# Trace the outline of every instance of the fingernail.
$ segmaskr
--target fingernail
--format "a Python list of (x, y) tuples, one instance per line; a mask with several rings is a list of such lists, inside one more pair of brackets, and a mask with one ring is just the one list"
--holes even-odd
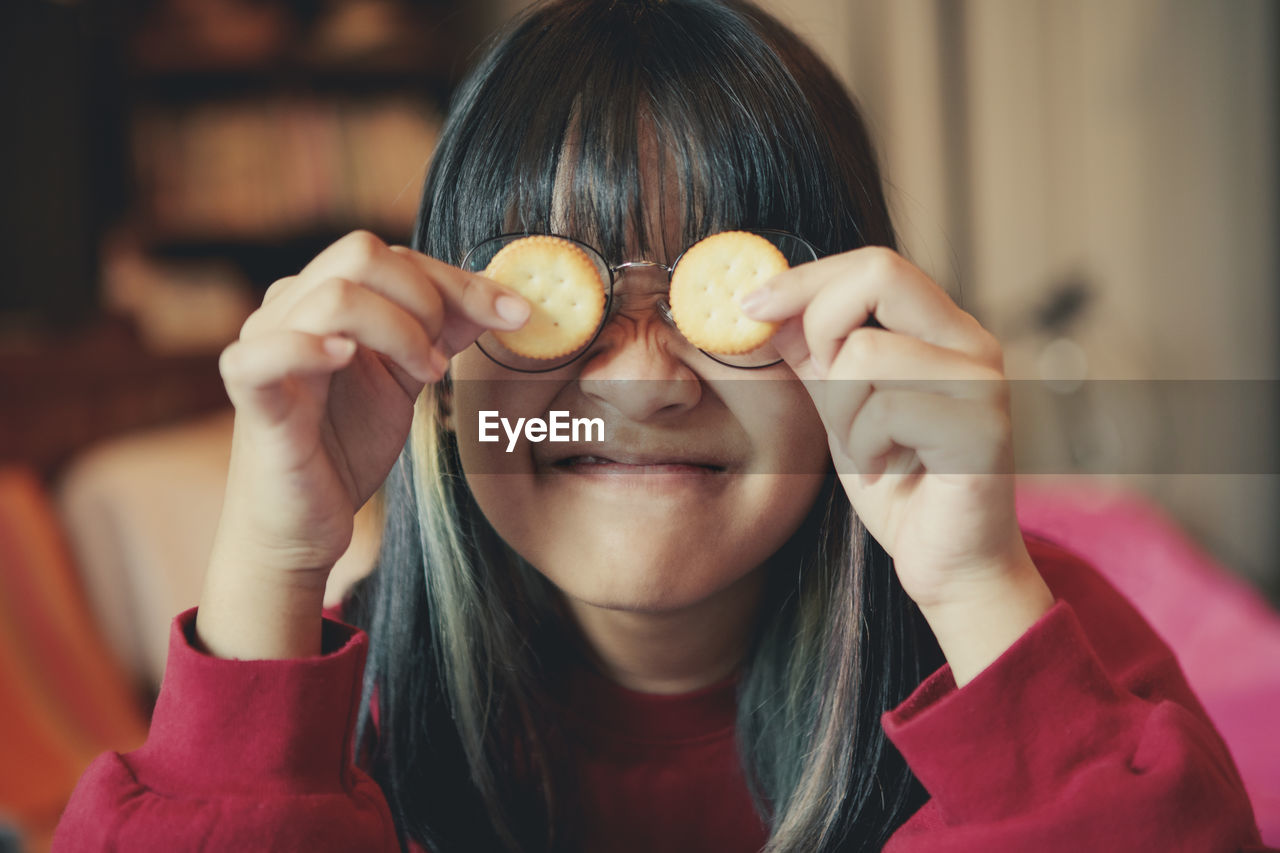
[(752, 313), (766, 306), (772, 297), (772, 291), (766, 287), (754, 290), (743, 297), (740, 301), (740, 306), (745, 313)]
[(332, 336), (326, 338), (323, 342), (323, 346), (326, 352), (332, 357), (336, 359), (343, 359), (351, 356), (354, 352), (357, 345), (355, 341), (351, 339), (338, 336)]
[(523, 323), (529, 315), (530, 307), (525, 301), (516, 297), (507, 295), (499, 295), (495, 301), (494, 306), (496, 313), (504, 320), (512, 324)]

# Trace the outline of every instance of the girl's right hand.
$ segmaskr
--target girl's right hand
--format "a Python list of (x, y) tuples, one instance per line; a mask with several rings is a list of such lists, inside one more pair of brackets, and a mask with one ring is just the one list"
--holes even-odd
[(221, 374), (236, 412), (227, 490), (202, 605), (209, 603), (216, 573), (234, 573), (242, 582), (322, 590), (329, 571), (351, 542), (354, 515), (386, 478), (407, 438), (416, 399), (426, 384), (442, 379), (450, 357), (473, 342), (485, 329), (518, 329), (530, 314), (526, 301), (498, 284), (401, 246), (390, 247), (368, 232), (353, 232), (328, 247), (297, 275), (276, 281), (220, 360)]

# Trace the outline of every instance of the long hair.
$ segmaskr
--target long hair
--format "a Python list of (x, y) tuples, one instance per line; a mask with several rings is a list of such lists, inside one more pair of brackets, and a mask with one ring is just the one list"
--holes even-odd
[[(682, 209), (661, 211), (664, 224), (677, 220), (686, 245), (713, 231), (745, 227), (776, 227), (802, 234), (825, 254), (895, 242), (872, 148), (856, 107), (827, 67), (786, 28), (748, 3), (705, 0), (566, 1), (534, 7), (494, 41), (458, 91), (429, 170), (414, 248), (453, 263), (480, 240), (510, 230), (549, 231), (553, 221), (617, 259), (632, 238), (643, 252), (664, 238), (648, 232), (641, 191), (642, 134), (651, 132), (682, 191)], [(575, 653), (565, 611), (551, 583), (502, 541), (483, 516), (465, 483), (454, 436), (446, 427), (449, 379), (420, 397), (410, 439), (385, 488), (389, 515), (378, 569), (357, 592), (351, 617), (372, 634), (360, 731), (361, 755), (386, 794), (402, 839), (413, 839), (440, 853), (483, 850), (565, 851), (575, 848), (573, 767), (565, 767), (556, 688)], [(879, 714), (899, 703), (942, 659), (932, 634), (898, 583), (889, 557), (860, 524), (833, 472), (804, 522), (768, 564), (769, 594), (738, 685), (737, 745), (756, 809), (770, 829), (767, 853), (876, 850), (928, 797), (882, 731)]]

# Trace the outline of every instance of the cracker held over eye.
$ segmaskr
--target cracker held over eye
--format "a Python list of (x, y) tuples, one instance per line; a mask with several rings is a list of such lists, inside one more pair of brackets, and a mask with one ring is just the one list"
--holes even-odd
[(685, 338), (704, 351), (728, 355), (747, 353), (763, 345), (777, 330), (779, 323), (758, 321), (746, 316), (739, 307), (737, 300), (763, 285), (768, 279), (790, 267), (786, 258), (778, 248), (761, 236), (741, 231), (729, 231), (711, 235), (689, 248), (679, 260), (672, 275), (669, 302), (674, 321)]
[(596, 266), (583, 250), (569, 241), (551, 236), (538, 235), (515, 240), (496, 253), (482, 274), (517, 292), (530, 303), (532, 310), (526, 325), (515, 331), (494, 331), (494, 335), (504, 347), (521, 356), (538, 359), (553, 359), (573, 352), (588, 342), (597, 329), (604, 313), (606, 289)]

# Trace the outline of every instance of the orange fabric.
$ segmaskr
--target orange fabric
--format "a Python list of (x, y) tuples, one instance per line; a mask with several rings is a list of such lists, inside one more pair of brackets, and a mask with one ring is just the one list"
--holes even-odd
[(0, 811), (8, 814), (37, 840), (53, 827), (80, 774), (99, 751), (134, 748), (145, 740), (146, 722), (129, 679), (106, 650), (84, 598), (57, 520), (40, 480), (25, 468), (4, 468), (0, 470), (0, 740)]

